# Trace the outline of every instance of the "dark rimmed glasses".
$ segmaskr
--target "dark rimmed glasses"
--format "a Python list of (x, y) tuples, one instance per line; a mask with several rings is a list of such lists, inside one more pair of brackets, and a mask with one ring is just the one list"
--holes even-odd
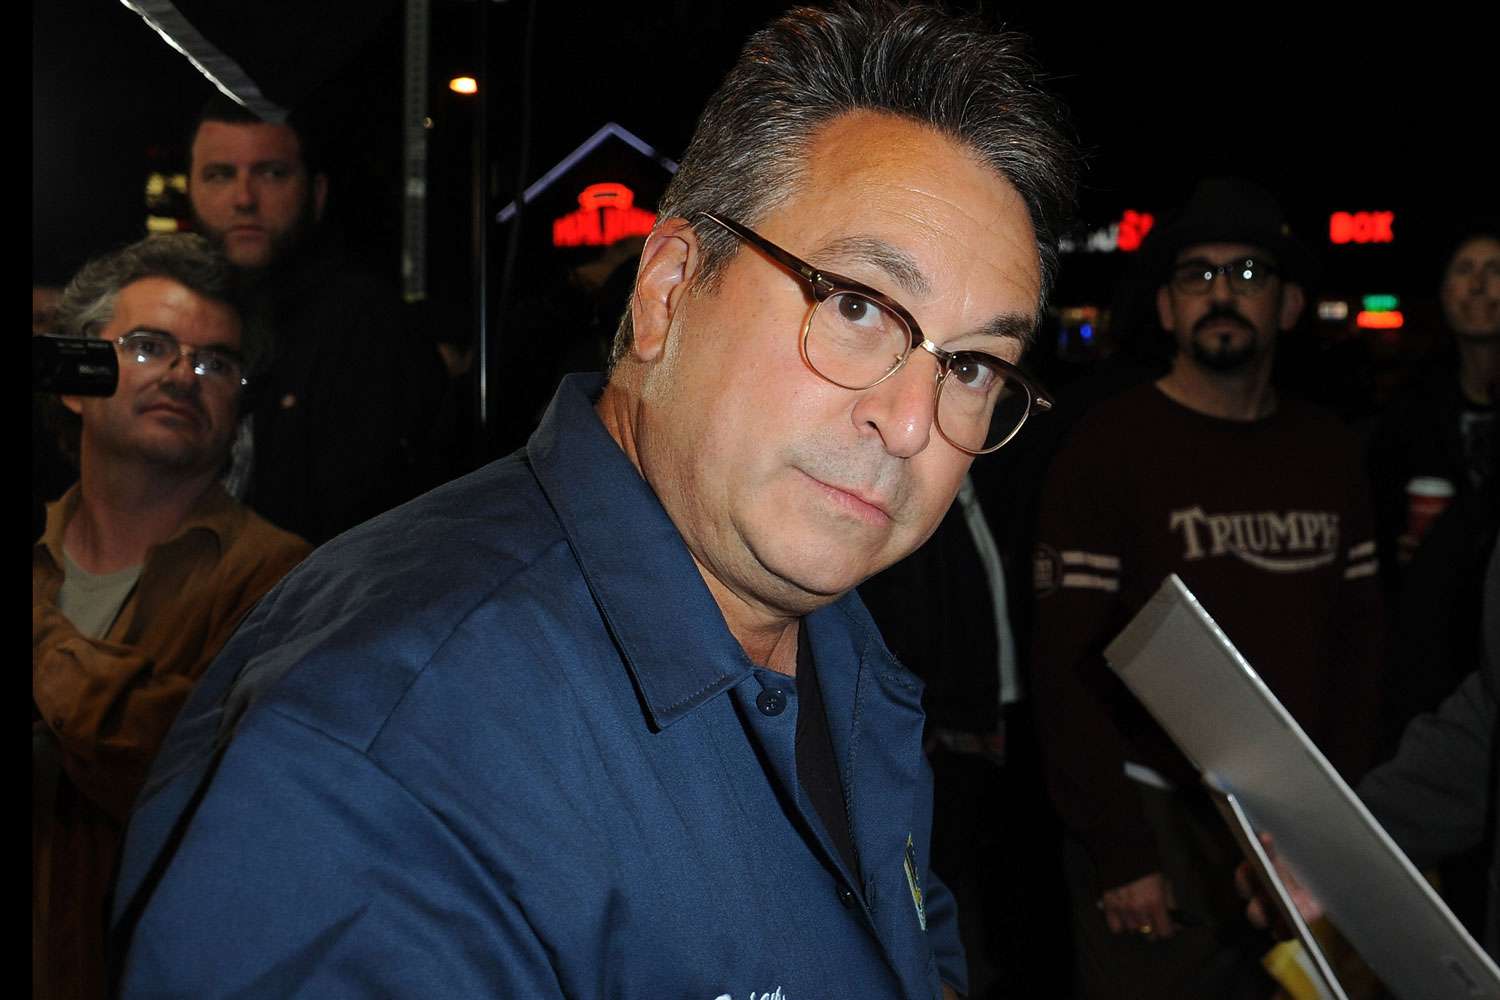
[(120, 337), (116, 342), (124, 356), (145, 367), (160, 368), (169, 366), (180, 358), (185, 358), (193, 374), (208, 384), (239, 388), (247, 384), (242, 360), (234, 353), (224, 348), (191, 348), (183, 345), (170, 334), (158, 331), (137, 330)]
[(845, 389), (860, 391), (874, 387), (901, 370), (915, 348), (924, 349), (937, 360), (934, 424), (942, 437), (959, 450), (975, 455), (992, 452), (1011, 441), (1033, 411), (1051, 409), (1052, 400), (1014, 365), (985, 352), (973, 350), (948, 351), (926, 339), (916, 321), (904, 307), (880, 291), (843, 276), (815, 268), (745, 226), (725, 216), (704, 212), (698, 217), (711, 221), (756, 249), (801, 282), (814, 300), (802, 325), (799, 347), (803, 362), (822, 379)]
[(1220, 264), (1200, 259), (1189, 259), (1174, 266), (1170, 279), (1173, 289), (1184, 295), (1201, 296), (1209, 293), (1218, 275), (1223, 274), (1231, 292), (1240, 296), (1250, 296), (1259, 294), (1268, 288), (1272, 277), (1279, 273), (1275, 265), (1266, 259), (1247, 256)]

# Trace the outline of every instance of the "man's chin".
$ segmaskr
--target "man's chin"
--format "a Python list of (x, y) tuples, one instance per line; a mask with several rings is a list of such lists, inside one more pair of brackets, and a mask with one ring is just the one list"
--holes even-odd
[(762, 564), (765, 570), (785, 588), (780, 599), (791, 610), (804, 614), (838, 599), (884, 567), (884, 561), (876, 562), (862, 553), (834, 551), (810, 543), (803, 547), (773, 548)]
[(1450, 324), (1456, 337), (1462, 340), (1475, 341), (1488, 341), (1500, 338), (1500, 324), (1489, 322), (1471, 323)]
[(237, 244), (231, 241), (224, 245), (224, 255), (234, 267), (244, 270), (263, 270), (269, 266), (273, 258), (272, 249), (269, 243), (262, 242)]
[(190, 440), (185, 437), (162, 435), (136, 443), (136, 457), (143, 462), (160, 470), (180, 474), (213, 470), (223, 463), (220, 456), (228, 454), (227, 444), (220, 446), (211, 445), (200, 440)]
[(1259, 345), (1256, 339), (1252, 338), (1238, 345), (1221, 343), (1213, 344), (1205, 344), (1202, 340), (1196, 339), (1191, 343), (1190, 352), (1195, 363), (1201, 368), (1217, 374), (1233, 374), (1244, 370), (1249, 367), (1259, 354)]

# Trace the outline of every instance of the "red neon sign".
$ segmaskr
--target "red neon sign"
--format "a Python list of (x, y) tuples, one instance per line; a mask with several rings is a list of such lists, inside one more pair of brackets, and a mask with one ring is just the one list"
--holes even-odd
[(1125, 210), (1119, 225), (1117, 241), (1118, 249), (1125, 252), (1133, 252), (1138, 250), (1144, 238), (1154, 224), (1154, 216), (1148, 213), (1138, 213), (1132, 210)]
[(1330, 216), (1329, 231), (1330, 241), (1335, 244), (1347, 244), (1394, 243), (1393, 225), (1395, 212), (1385, 211), (1381, 212), (1335, 212)]
[(1365, 310), (1358, 313), (1356, 317), (1356, 327), (1363, 329), (1371, 329), (1388, 330), (1399, 329), (1404, 326), (1404, 318), (1402, 313), (1396, 310), (1386, 311), (1375, 311)]
[(656, 218), (655, 213), (633, 206), (634, 194), (626, 185), (613, 182), (605, 182), (587, 186), (579, 195), (580, 208), (555, 220), (553, 224), (553, 244), (558, 247), (607, 246), (629, 237), (649, 235)]

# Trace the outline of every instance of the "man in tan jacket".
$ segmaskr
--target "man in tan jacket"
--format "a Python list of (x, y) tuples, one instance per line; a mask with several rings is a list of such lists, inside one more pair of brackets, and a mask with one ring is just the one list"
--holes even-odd
[(59, 331), (111, 341), (119, 354), (119, 386), (110, 397), (63, 397), (61, 403), (74, 418), (81, 481), (47, 509), (46, 529), (33, 551), (33, 990), (37, 997), (96, 997), (104, 994), (106, 904), (126, 816), (165, 734), (195, 681), (247, 612), (309, 549), (304, 541), (269, 524), (230, 497), (219, 484), (248, 380), (240, 315), (230, 300), (230, 267), (200, 236), (176, 235), (150, 238), (88, 263), (69, 285), (60, 307)]

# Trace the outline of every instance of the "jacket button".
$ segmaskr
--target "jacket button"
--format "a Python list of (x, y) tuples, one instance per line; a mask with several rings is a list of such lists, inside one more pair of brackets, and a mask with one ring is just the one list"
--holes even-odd
[(847, 909), (852, 909), (855, 904), (855, 895), (851, 888), (842, 883), (838, 883), (836, 887), (837, 896), (841, 904)]
[(756, 698), (756, 704), (761, 713), (769, 717), (777, 716), (783, 712), (786, 707), (787, 699), (785, 692), (777, 688), (768, 688), (761, 691)]

